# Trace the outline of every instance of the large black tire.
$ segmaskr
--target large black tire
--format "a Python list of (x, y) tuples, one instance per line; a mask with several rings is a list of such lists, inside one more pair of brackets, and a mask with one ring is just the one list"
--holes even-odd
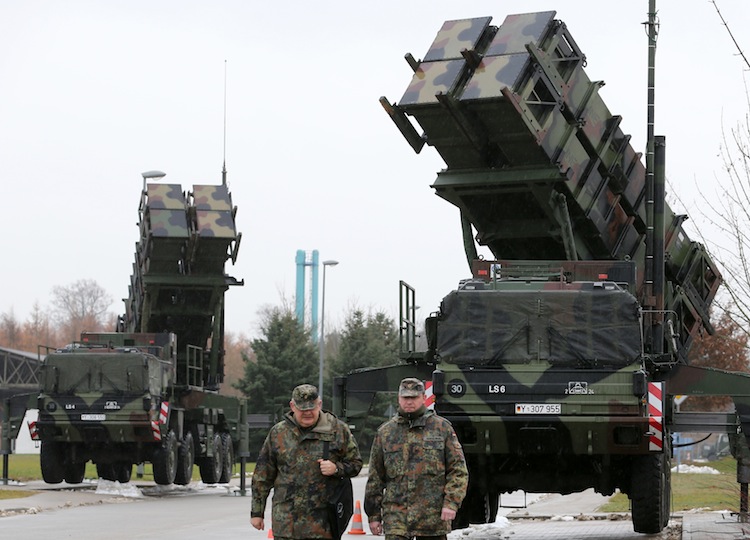
[(493, 523), (496, 518), (499, 505), (499, 494), (495, 492), (485, 493), (478, 487), (472, 486), (468, 490), (467, 495), (457, 513), (456, 517), (453, 521), (452, 526), (453, 529), (460, 529), (467, 528), (471, 524)]
[(82, 482), (84, 478), (86, 462), (78, 462), (68, 461), (65, 465), (64, 479), (66, 483), (73, 484), (77, 484)]
[(177, 467), (177, 461), (178, 443), (176, 434), (173, 430), (169, 430), (168, 434), (164, 439), (160, 448), (153, 454), (152, 465), (154, 480), (158, 485), (169, 485), (174, 483)]
[(202, 481), (206, 484), (214, 484), (218, 483), (222, 475), (223, 469), (223, 452), (221, 436), (217, 432), (209, 442), (212, 452), (212, 456), (207, 456), (200, 459), (199, 466)]
[(188, 485), (192, 479), (193, 467), (195, 459), (195, 451), (192, 433), (187, 431), (182, 439), (178, 455), (177, 469), (174, 483), (180, 485)]
[(118, 462), (113, 465), (115, 479), (122, 484), (130, 482), (132, 475), (132, 469), (133, 465), (128, 462)]
[(63, 449), (58, 443), (51, 441), (42, 441), (40, 451), (40, 465), (43, 480), (47, 483), (52, 484), (57, 484), (63, 481), (65, 476), (64, 453)]
[(633, 527), (635, 532), (647, 534), (656, 534), (662, 531), (668, 522), (671, 508), (671, 477), (669, 452), (638, 457), (634, 460), (632, 472), (632, 487), (630, 495), (631, 499)]
[(116, 481), (116, 476), (114, 468), (114, 464), (110, 463), (96, 463), (96, 469), (98, 477), (104, 480), (111, 481)]
[(231, 480), (234, 462), (234, 451), (231, 436), (229, 433), (222, 433), (221, 437), (222, 445), (222, 472), (219, 479), (219, 483), (229, 483)]

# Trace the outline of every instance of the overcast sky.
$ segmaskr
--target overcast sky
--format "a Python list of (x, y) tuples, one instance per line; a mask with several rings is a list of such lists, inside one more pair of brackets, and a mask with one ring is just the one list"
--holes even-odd
[[(397, 318), (399, 279), (415, 286), (421, 317), (436, 309), (442, 297), (467, 275), (457, 210), (429, 187), (444, 164), (432, 147), (416, 156), (377, 102), (381, 94), (398, 101), (412, 76), (403, 54), (423, 57), (444, 20), (488, 16), (499, 26), (507, 14), (555, 10), (587, 57), (589, 78), (607, 82), (601, 92), (611, 112), (623, 116), (622, 127), (638, 151), (645, 149), (647, 50), (645, 30), (649, 0), (465, 1), (451, 0), (347, 1), (81, 1), (0, 0), (0, 167), (4, 197), (0, 310), (25, 320), (35, 302), (48, 306), (52, 287), (93, 278), (113, 296), (112, 313), (122, 313), (138, 234), (136, 225), (143, 171), (158, 169), (167, 172), (166, 181), (188, 188), (194, 183), (219, 183), (224, 150), (224, 71), (227, 66), (226, 163), (242, 241), (237, 264), (227, 270), (246, 285), (227, 292), (226, 328), (257, 337), (259, 308), (295, 297), (295, 251), (319, 249), (321, 260), (334, 259), (341, 263), (326, 272), (326, 325), (340, 325), (350, 307), (381, 310)], [(747, 112), (742, 63), (711, 2), (704, 0), (659, 0), (657, 6), (661, 25), (657, 50), (656, 133), (667, 137), (667, 175), (688, 206), (698, 200), (697, 183), (712, 193), (716, 178), (722, 178), (719, 150), (722, 126), (734, 126)], [(748, 0), (716, 0), (740, 44), (750, 52)]]

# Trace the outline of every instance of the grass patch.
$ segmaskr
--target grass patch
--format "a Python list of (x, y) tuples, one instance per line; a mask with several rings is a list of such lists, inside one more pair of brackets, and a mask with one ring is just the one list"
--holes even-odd
[(31, 496), (38, 492), (33, 490), (13, 489), (0, 489), (0, 500), (5, 500), (23, 498)]
[[(14, 480), (21, 482), (25, 482), (37, 480), (42, 480), (39, 458), (38, 454), (13, 454), (9, 456), (8, 478)], [(89, 461), (86, 465), (85, 474), (85, 479), (97, 479), (96, 466)], [(150, 462), (144, 465), (144, 477), (137, 480), (153, 481), (153, 474)], [(193, 469), (192, 481), (196, 481), (200, 480), (200, 474), (198, 466), (196, 464)], [(255, 463), (246, 463), (246, 473), (250, 473), (254, 471)], [(239, 474), (240, 470), (240, 466), (237, 462), (233, 469), (234, 474)], [(136, 471), (134, 467), (132, 480), (136, 480)]]
[[(709, 466), (719, 471), (719, 475), (713, 474), (677, 473), (673, 472), (671, 477), (672, 487), (672, 511), (676, 512), (699, 508), (712, 511), (726, 510), (738, 512), (740, 500), (740, 486), (736, 480), (736, 461), (731, 457), (727, 457), (715, 462), (695, 464), (699, 466)], [(626, 495), (618, 493), (610, 498), (609, 502), (601, 506), (597, 511), (604, 512), (630, 512), (630, 502)]]

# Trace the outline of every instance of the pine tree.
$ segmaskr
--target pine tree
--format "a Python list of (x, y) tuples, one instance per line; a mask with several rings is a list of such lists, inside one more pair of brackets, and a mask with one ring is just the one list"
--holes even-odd
[[(394, 321), (382, 312), (370, 313), (366, 315), (359, 309), (353, 309), (347, 317), (344, 329), (341, 334), (338, 355), (330, 360), (329, 365), (330, 381), (335, 376), (343, 376), (356, 369), (392, 365), (398, 363), (399, 341), (397, 329)], [(363, 456), (368, 456), (375, 431), (380, 424), (387, 419), (396, 403), (395, 397), (387, 394), (378, 394), (374, 400), (372, 409), (361, 431), (354, 433)], [(333, 387), (329, 381), (327, 388)]]
[(279, 308), (272, 308), (264, 314), (261, 326), (263, 337), (252, 340), (251, 346), (255, 356), (254, 362), (244, 354), (245, 367), (244, 376), (236, 386), (247, 396), (248, 410), (257, 413), (270, 413), (277, 421), (287, 411), (292, 391), (296, 385), (307, 383), (316, 384), (317, 379), (318, 359), (317, 349), (311, 342), (309, 331), (299, 324), (293, 313)]

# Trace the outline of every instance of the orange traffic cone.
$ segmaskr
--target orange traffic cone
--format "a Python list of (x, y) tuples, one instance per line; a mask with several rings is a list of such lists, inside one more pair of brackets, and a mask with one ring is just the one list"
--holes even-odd
[(274, 538), (273, 534), (272, 529), (269, 529), (267, 536), (268, 539), (272, 539)]
[(359, 499), (356, 503), (352, 521), (352, 527), (348, 534), (362, 535), (366, 534), (363, 528), (361, 508)]

